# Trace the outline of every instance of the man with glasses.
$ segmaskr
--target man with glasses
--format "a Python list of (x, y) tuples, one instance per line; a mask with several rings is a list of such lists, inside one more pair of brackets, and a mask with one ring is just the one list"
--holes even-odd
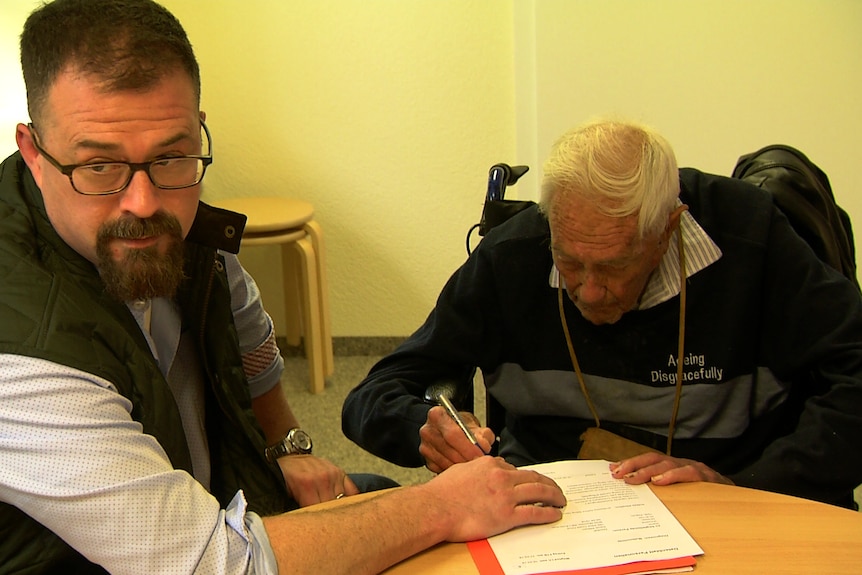
[(311, 440), (301, 431), (278, 382), (283, 365), (256, 287), (237, 261), (242, 217), (200, 203), (200, 183), (213, 158), (211, 139), (199, 109), (200, 79), (197, 63), (183, 28), (165, 9), (149, 0), (57, 0), (33, 12), (21, 36), (21, 57), (32, 124), (17, 126), (18, 150), (0, 168), (0, 572), (67, 573), (376, 572), (437, 542), (485, 537), (522, 524), (555, 521), (566, 498), (550, 479), (488, 457), (454, 469), (428, 482), (331, 511), (291, 514), (284, 510), (358, 493), (357, 485), (338, 468), (311, 455)]
[[(139, 219), (131, 212), (126, 219), (103, 224), (98, 230), (96, 248), (97, 264), (107, 292), (120, 301), (140, 300), (173, 295), (182, 278), (182, 240), (185, 235), (175, 219), (162, 212), (156, 212), (146, 219)], [(206, 140), (207, 155), (172, 155), (138, 163), (122, 162), (98, 159), (75, 164), (62, 164), (42, 147), (35, 127), (31, 124), (19, 136), (19, 143), (28, 144), (51, 165), (68, 178), (71, 189), (84, 196), (108, 196), (121, 193), (128, 188), (137, 172), (144, 172), (153, 186), (160, 190), (174, 191), (177, 195), (183, 190), (197, 186), (203, 178), (207, 168), (212, 162), (211, 137), (205, 123), (201, 119), (201, 141)], [(111, 237), (131, 239), (158, 235), (162, 233), (170, 234), (172, 240), (164, 257), (148, 257), (153, 252), (145, 250), (127, 250), (124, 259), (116, 260), (109, 251), (109, 241)], [(135, 264), (147, 267), (139, 268), (133, 274), (129, 274)], [(197, 140), (188, 138), (193, 146)], [(100, 151), (104, 146), (94, 145)]]
[[(140, 163), (101, 161), (83, 164), (63, 165), (50, 155), (40, 146), (33, 125), (29, 123), (28, 128), (33, 139), (33, 144), (37, 151), (44, 156), (47, 161), (68, 177), (73, 188), (79, 193), (85, 195), (108, 195), (120, 192), (128, 186), (134, 173), (138, 171), (145, 171), (154, 185), (161, 189), (180, 189), (194, 186), (202, 180), (207, 167), (212, 163), (212, 154), (168, 157)], [(205, 123), (201, 120), (201, 126), (206, 136), (207, 148), (211, 147), (211, 137)]]

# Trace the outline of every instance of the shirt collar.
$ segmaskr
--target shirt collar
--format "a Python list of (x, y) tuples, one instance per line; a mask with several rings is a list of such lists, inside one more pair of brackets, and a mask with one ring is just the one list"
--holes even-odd
[(181, 332), (181, 318), (178, 307), (174, 301), (166, 298), (157, 298), (150, 300), (136, 300), (132, 302), (127, 302), (127, 306), (134, 316), (148, 343), (151, 351), (163, 374), (166, 378), (176, 356)]

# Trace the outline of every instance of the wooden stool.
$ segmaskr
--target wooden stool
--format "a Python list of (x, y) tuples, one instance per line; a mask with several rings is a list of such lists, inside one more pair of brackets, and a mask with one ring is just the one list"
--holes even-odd
[[(302, 341), (309, 365), (310, 379), (310, 391), (315, 394), (323, 391), (326, 378), (334, 372), (331, 330), (328, 302), (328, 287), (321, 226), (313, 220), (314, 210), (312, 204), (301, 200), (279, 197), (249, 197), (219, 200), (215, 203), (220, 207), (244, 214), (248, 217), (242, 240), (242, 246), (282, 244), (283, 285), (286, 315), (286, 338), (289, 345), (299, 345)], [(301, 321), (296, 321), (290, 316), (297, 311)]]

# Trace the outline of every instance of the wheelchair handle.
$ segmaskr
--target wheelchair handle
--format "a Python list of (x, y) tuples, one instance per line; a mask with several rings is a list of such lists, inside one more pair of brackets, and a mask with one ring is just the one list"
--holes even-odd
[(486, 195), (486, 201), (492, 201), (503, 200), (505, 196), (505, 188), (510, 185), (514, 185), (518, 180), (522, 176), (529, 170), (529, 166), (510, 166), (504, 163), (499, 163), (492, 166), (489, 171), (488, 182), (488, 187)]

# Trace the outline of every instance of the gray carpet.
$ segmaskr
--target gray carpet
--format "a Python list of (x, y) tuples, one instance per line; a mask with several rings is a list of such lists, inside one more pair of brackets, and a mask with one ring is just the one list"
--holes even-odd
[(426, 481), (434, 475), (425, 468), (414, 469), (397, 466), (368, 453), (346, 438), (341, 431), (341, 409), (345, 395), (362, 380), (379, 356), (335, 356), (336, 367), (334, 375), (329, 378), (323, 393), (314, 395), (308, 391), (308, 371), (306, 359), (299, 357), (287, 357), (282, 382), (293, 410), (303, 428), (310, 434), (314, 442), (314, 453), (337, 464), (349, 473), (374, 473), (386, 476), (405, 486)]

